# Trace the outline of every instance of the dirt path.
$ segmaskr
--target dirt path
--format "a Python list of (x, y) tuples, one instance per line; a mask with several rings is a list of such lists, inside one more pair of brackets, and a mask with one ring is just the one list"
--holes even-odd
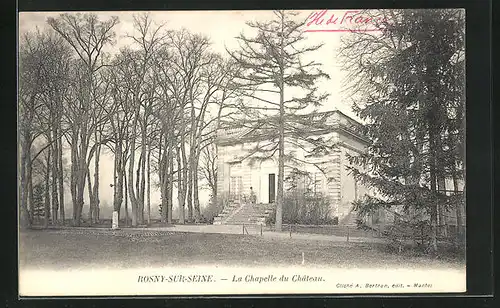
[[(267, 228), (254, 225), (246, 225), (244, 230), (242, 225), (173, 225), (175, 226), (161, 227), (135, 228), (125, 228), (120, 230), (142, 231), (147, 232), (172, 232), (191, 233), (224, 234), (230, 234), (256, 236), (265, 238), (280, 239), (290, 239), (288, 238), (307, 240), (341, 242), (366, 243), (381, 243), (384, 241), (380, 238), (360, 237), (349, 237), (349, 239), (345, 236), (319, 234), (307, 233), (299, 233), (286, 231), (278, 232), (272, 231)], [(87, 230), (91, 229), (102, 230), (102, 231), (111, 229), (100, 228), (84, 227), (77, 228), (73, 227), (68, 227), (68, 229), (83, 229)]]

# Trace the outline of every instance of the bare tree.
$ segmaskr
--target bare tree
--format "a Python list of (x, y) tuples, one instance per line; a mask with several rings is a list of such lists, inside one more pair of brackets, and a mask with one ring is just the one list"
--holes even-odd
[(89, 145), (96, 123), (92, 123), (92, 112), (94, 105), (92, 98), (95, 74), (105, 65), (103, 54), (103, 49), (107, 44), (112, 44), (115, 36), (113, 29), (118, 22), (118, 18), (114, 17), (104, 22), (100, 21), (95, 14), (62, 14), (57, 18), (48, 18), (48, 24), (65, 39), (78, 55), (77, 76), (76, 85), (79, 90), (75, 95), (77, 99), (69, 108), (67, 114), (71, 127), (71, 139), (72, 173), (71, 190), (73, 202), (73, 220), (75, 225), (80, 225), (81, 215), (84, 203), (85, 180), (87, 175), (89, 162), (96, 148), (89, 151)]
[(200, 159), (200, 169), (201, 177), (206, 181), (209, 188), (211, 192), (211, 203), (217, 202), (217, 178), (218, 174), (217, 163), (217, 147), (215, 143), (216, 142), (212, 142), (202, 150), (202, 153)]
[(105, 130), (113, 115), (116, 108), (114, 104), (112, 107), (105, 106), (110, 103), (112, 98), (111, 91), (111, 86), (107, 74), (100, 71), (94, 79), (95, 83), (92, 96), (96, 107), (91, 112), (91, 119), (92, 127), (94, 127), (93, 134), (95, 153), (93, 158), (94, 160), (93, 186), (91, 185), (90, 172), (88, 173), (89, 185), (89, 223), (98, 223), (99, 219), (100, 203), (99, 191), (100, 165), (100, 159), (102, 146), (107, 142), (113, 140), (113, 136), (107, 134)]
[[(148, 83), (151, 79), (151, 73), (153, 56), (156, 48), (162, 44), (163, 37), (161, 32), (162, 26), (153, 28), (152, 19), (146, 14), (134, 16), (134, 26), (135, 30), (138, 34), (128, 36), (138, 48), (137, 51), (129, 48), (121, 50), (123, 60), (119, 66), (125, 78), (124, 83), (127, 93), (127, 108), (131, 114), (130, 137), (130, 147), (128, 173), (128, 192), (132, 208), (132, 226), (143, 223), (144, 217), (145, 176), (147, 149), (147, 125), (150, 112), (149, 107), (152, 96), (152, 91), (151, 87)], [(136, 154), (137, 140), (140, 140), (141, 151), (135, 177), (136, 182), (136, 186), (134, 189), (134, 173)], [(140, 128), (140, 136), (138, 133), (138, 128)]]
[[(62, 139), (65, 129), (62, 125), (62, 108), (67, 90), (63, 85), (67, 81), (69, 60), (71, 55), (69, 48), (54, 32), (48, 31), (41, 32), (37, 31), (25, 34), (21, 43), (20, 72), (20, 102), (21, 162), (21, 205), (27, 209), (27, 204), (32, 193), (32, 163), (43, 151), (47, 151), (51, 147), (52, 153), (51, 157), (52, 161), (47, 163), (51, 169), (52, 182), (51, 186), (52, 192), (52, 222), (56, 224), (58, 217), (58, 210), (61, 210), (61, 221), (64, 222), (64, 200), (62, 147), (63, 147)], [(34, 141), (41, 137), (45, 145), (32, 158), (31, 151)]]
[(71, 52), (70, 48), (60, 36), (48, 29), (45, 33), (43, 61), (42, 67), (44, 80), (43, 87), (43, 93), (41, 100), (47, 111), (46, 115), (43, 120), (44, 113), (41, 112), (37, 113), (39, 120), (46, 128), (45, 134), (47, 143), (51, 145), (52, 160), (50, 164), (52, 176), (52, 223), (55, 224), (59, 221), (59, 209), (61, 214), (60, 220), (63, 224), (65, 218), (64, 207), (64, 180), (62, 158), (63, 136), (67, 129), (63, 125), (63, 109), (66, 102), (68, 89), (65, 85), (69, 78), (69, 68), (71, 56)]
[(128, 152), (129, 125), (132, 114), (129, 109), (128, 101), (131, 96), (131, 91), (127, 84), (128, 73), (122, 69), (122, 62), (127, 60), (119, 54), (114, 60), (112, 68), (108, 70), (107, 81), (109, 83), (111, 99), (112, 104), (105, 105), (106, 111), (109, 117), (108, 125), (114, 146), (111, 149), (114, 155), (114, 167), (113, 190), (113, 210), (119, 214), (123, 201), (125, 188), (125, 208), (126, 212), (125, 225), (128, 221), (127, 194), (125, 179), (126, 173), (126, 164)]
[[(293, 51), (293, 45), (301, 40), (297, 24), (280, 12), (276, 12), (279, 21), (269, 23), (270, 30), (281, 22), (281, 36), (272, 38), (263, 30), (264, 24), (253, 24), (256, 29), (262, 30), (257, 41), (248, 41), (246, 47), (231, 53), (233, 59), (228, 61), (210, 50), (210, 43), (207, 37), (184, 30), (174, 31), (165, 30), (163, 25), (156, 26), (148, 14), (134, 15), (134, 32), (125, 36), (131, 43), (112, 58), (104, 51), (115, 42), (114, 29), (118, 22), (116, 16), (102, 22), (95, 14), (62, 14), (47, 21), (53, 33), (44, 39), (43, 44), (36, 44), (33, 39), (27, 40), (22, 52), (20, 104), (22, 110), (21, 137), (21, 209), (27, 226), (30, 221), (30, 188), (32, 184), (31, 166), (33, 161), (43, 153), (50, 158), (47, 167), (50, 184), (44, 187), (50, 190), (53, 223), (57, 222), (59, 216), (64, 223), (64, 145), (68, 144), (71, 156), (70, 187), (73, 209), (73, 222), (76, 227), (81, 223), (85, 198), (89, 200), (89, 223), (99, 222), (101, 156), (109, 149), (114, 156), (113, 209), (119, 213), (125, 196), (126, 222), (128, 218), (128, 199), (132, 210), (132, 227), (143, 224), (147, 213), (147, 222), (151, 224), (151, 199), (153, 176), (158, 175), (162, 204), (162, 220), (172, 223), (173, 194), (176, 188), (180, 213), (179, 222), (200, 221), (199, 176), (206, 177), (215, 199), (217, 193), (214, 139), (223, 119), (233, 120), (238, 112), (250, 110), (253, 115), (258, 107), (243, 108), (238, 96), (256, 97), (258, 91), (265, 92), (264, 83), (279, 85), (282, 94), (284, 86), (300, 87), (310, 92), (304, 97), (281, 102), (285, 111), (294, 110), (325, 98), (314, 95), (313, 81), (323, 75), (312, 62), (304, 65), (298, 60), (300, 55), (317, 47)], [(251, 44), (258, 44), (281, 51), (280, 57), (275, 53), (259, 55), (266, 61), (261, 63), (253, 58)], [(285, 120), (281, 111), (278, 117), (270, 117), (269, 123), (277, 130)], [(270, 74), (267, 79), (260, 78), (250, 71), (261, 69)], [(32, 145), (38, 138), (43, 145), (32, 154)], [(294, 115), (286, 113), (287, 119), (292, 119)], [(257, 82), (247, 82), (251, 76)]]
[(204, 149), (208, 147), (214, 146), (215, 137), (220, 124), (221, 119), (226, 117), (231, 114), (231, 108), (234, 107), (233, 101), (237, 89), (233, 87), (232, 80), (236, 73), (234, 62), (223, 60), (220, 56), (213, 54), (209, 54), (210, 60), (210, 64), (203, 68), (201, 75), (203, 83), (200, 98), (200, 110), (191, 127), (194, 142), (192, 154), (193, 158), (189, 169), (193, 170), (194, 201), (195, 221), (198, 222), (201, 216), (200, 210), (199, 193), (199, 168), (200, 157)]
[(155, 90), (157, 99), (153, 111), (153, 115), (159, 126), (158, 147), (158, 160), (157, 158), (159, 182), (162, 204), (162, 220), (168, 223), (172, 223), (172, 215), (174, 179), (174, 175), (179, 174), (179, 170), (174, 171), (174, 158), (176, 145), (179, 139), (179, 133), (178, 124), (183, 114), (184, 109), (177, 99), (182, 85), (182, 81), (179, 75), (175, 74), (174, 67), (169, 63), (173, 60), (173, 56), (169, 51), (165, 45), (155, 55), (154, 74), (157, 86)]
[[(203, 67), (210, 63), (210, 59), (205, 56), (209, 43), (208, 38), (199, 35), (193, 34), (185, 30), (170, 32), (168, 43), (172, 47), (170, 48), (173, 70), (174, 74), (178, 75), (180, 79), (173, 82), (182, 85), (181, 89), (172, 93), (174, 98), (178, 103), (181, 112), (180, 117), (179, 134), (180, 138), (178, 148), (178, 199), (180, 211), (179, 222), (184, 223), (185, 217), (184, 209), (187, 202), (188, 210), (188, 221), (193, 221), (193, 177), (196, 172), (191, 168), (194, 164), (196, 147), (196, 130), (197, 120), (196, 101), (200, 93), (202, 81), (201, 74)], [(189, 145), (189, 150), (185, 149)]]
[[(253, 37), (246, 36), (242, 34), (237, 37), (240, 43), (240, 49), (228, 52), (242, 69), (241, 74), (234, 80), (242, 95), (246, 96), (250, 101), (241, 106), (247, 118), (243, 125), (247, 125), (252, 129), (260, 129), (264, 123), (267, 129), (268, 142), (257, 146), (253, 152), (261, 158), (266, 159), (274, 156), (278, 151), (278, 177), (276, 207), (276, 229), (281, 231), (283, 199), (285, 162), (297, 158), (285, 153), (285, 136), (291, 137), (287, 142), (294, 142), (294, 139), (302, 139), (302, 143), (296, 142), (295, 146), (305, 148), (305, 142), (314, 148), (310, 151), (314, 153), (316, 148), (328, 148), (320, 138), (312, 138), (309, 133), (318, 128), (314, 126), (324, 124), (323, 119), (314, 118), (314, 108), (318, 106), (327, 98), (327, 94), (316, 95), (317, 89), (316, 81), (320, 78), (329, 77), (319, 68), (320, 64), (313, 61), (303, 62), (303, 56), (320, 48), (321, 45), (302, 47), (301, 43), (305, 38), (302, 30), (303, 20), (297, 20), (296, 13), (283, 11), (275, 11), (273, 20), (266, 22), (247, 22), (248, 26), (257, 31), (257, 35)], [(305, 93), (302, 95), (284, 94), (287, 89), (292, 93), (295, 91)], [(312, 113), (305, 120), (300, 111)]]
[(20, 207), (21, 228), (31, 227), (33, 211), (27, 208), (34, 203), (28, 200), (33, 196), (32, 184), (31, 152), (32, 144), (36, 137), (35, 128), (33, 124), (37, 107), (37, 98), (41, 91), (41, 67), (43, 60), (40, 56), (39, 47), (33, 34), (29, 33), (23, 36), (21, 41), (19, 55), (19, 117), (20, 173), (20, 185), (19, 189), (20, 199)]

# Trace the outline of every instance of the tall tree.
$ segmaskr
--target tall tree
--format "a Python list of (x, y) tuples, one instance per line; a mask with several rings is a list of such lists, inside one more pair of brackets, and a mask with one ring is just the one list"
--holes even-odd
[(79, 59), (76, 64), (76, 79), (74, 84), (77, 91), (74, 102), (70, 104), (66, 114), (71, 126), (71, 157), (72, 161), (71, 178), (71, 190), (73, 205), (73, 221), (76, 226), (80, 225), (82, 211), (84, 203), (84, 196), (85, 182), (90, 162), (96, 148), (90, 149), (90, 142), (97, 124), (92, 122), (92, 112), (96, 108), (93, 99), (95, 74), (106, 64), (104, 58), (104, 46), (114, 43), (115, 33), (113, 29), (118, 22), (118, 17), (113, 17), (106, 21), (100, 21), (96, 14), (61, 14), (58, 18), (48, 18), (47, 22), (53, 29), (63, 37), (76, 53)]
[(218, 174), (217, 163), (217, 147), (214, 141), (202, 150), (200, 161), (200, 171), (202, 179), (206, 181), (211, 193), (210, 194), (211, 202), (216, 204), (217, 200), (217, 178)]
[(34, 209), (30, 210), (30, 205), (34, 207), (32, 185), (30, 190), (30, 183), (32, 183), (31, 153), (32, 145), (36, 137), (36, 129), (33, 122), (38, 108), (37, 99), (41, 91), (41, 85), (42, 77), (41, 67), (43, 60), (41, 56), (39, 43), (35, 35), (29, 33), (22, 36), (19, 53), (19, 117), (20, 173), (20, 186), (19, 190), (20, 198), (20, 222), (21, 228), (29, 228), (33, 219)]
[(124, 197), (125, 197), (125, 224), (128, 225), (128, 196), (126, 178), (126, 165), (128, 154), (128, 142), (130, 134), (130, 124), (133, 113), (128, 102), (131, 98), (131, 90), (128, 84), (129, 75), (127, 68), (128, 59), (125, 53), (120, 53), (114, 59), (111, 66), (104, 75), (110, 88), (111, 104), (105, 104), (102, 106), (105, 110), (109, 118), (108, 127), (110, 135), (113, 141), (113, 147), (111, 147), (114, 157), (113, 202), (113, 211), (120, 213)]
[(380, 209), (388, 209), (403, 205), (406, 214), (426, 213), (432, 229), (432, 249), (437, 250), (437, 227), (441, 209), (447, 209), (455, 200), (464, 198), (456, 191), (457, 195), (451, 198), (446, 194), (445, 180), (451, 176), (456, 180), (463, 177), (463, 124), (464, 97), (463, 93), (464, 53), (464, 16), (461, 10), (438, 10), (386, 10), (366, 12), (383, 21), (378, 26), (381, 32), (357, 32), (349, 34), (344, 38), (340, 52), (347, 74), (349, 89), (355, 100), (354, 109), (366, 123), (365, 132), (372, 141), (366, 154), (349, 158), (356, 166), (350, 168), (356, 178), (374, 189), (374, 193), (356, 204), (360, 213), (368, 215)]
[(153, 117), (158, 123), (159, 128), (157, 168), (161, 198), (161, 213), (162, 221), (168, 223), (172, 223), (172, 213), (173, 203), (172, 196), (174, 181), (174, 175), (179, 172), (173, 169), (174, 154), (174, 149), (178, 140), (178, 125), (180, 117), (183, 115), (183, 106), (178, 102), (179, 92), (182, 86), (182, 82), (180, 76), (174, 72), (174, 68), (170, 63), (173, 59), (173, 55), (169, 52), (168, 47), (164, 46), (159, 49), (155, 55), (153, 68), (157, 86), (156, 91), (157, 102), (153, 110)]
[[(132, 116), (130, 126), (130, 147), (128, 172), (127, 177), (128, 190), (132, 211), (132, 226), (143, 224), (144, 214), (146, 160), (148, 119), (150, 115), (151, 100), (153, 96), (154, 82), (152, 71), (153, 60), (155, 52), (163, 43), (164, 35), (161, 31), (163, 26), (154, 26), (153, 22), (148, 14), (134, 16), (134, 26), (135, 34), (127, 36), (135, 43), (131, 46), (137, 49), (125, 48), (121, 51), (124, 58), (120, 66), (126, 79), (124, 83), (127, 89), (129, 97), (127, 104)], [(141, 150), (136, 171), (135, 169), (136, 158), (137, 141), (139, 141)], [(136, 175), (134, 178), (134, 170)], [(136, 185), (134, 189), (134, 181)]]
[[(268, 135), (270, 141), (265, 145), (258, 145), (254, 151), (257, 155), (262, 155), (263, 159), (271, 157), (278, 151), (278, 176), (276, 206), (276, 228), (279, 232), (282, 227), (282, 214), (284, 191), (285, 162), (296, 159), (291, 153), (285, 152), (285, 136), (289, 142), (300, 139), (314, 147), (319, 146), (320, 141), (314, 138), (304, 137), (303, 132), (314, 130), (316, 125), (321, 125), (320, 120), (311, 116), (306, 122), (300, 115), (308, 114), (313, 115), (315, 109), (327, 98), (327, 94), (318, 94), (316, 83), (319, 78), (329, 78), (320, 68), (320, 64), (312, 60), (306, 61), (304, 56), (319, 49), (323, 45), (306, 46), (302, 44), (306, 37), (303, 31), (304, 21), (296, 17), (298, 13), (280, 10), (274, 12), (274, 19), (266, 22), (247, 22), (247, 25), (258, 33), (254, 36), (247, 36), (240, 34), (237, 38), (240, 43), (240, 48), (233, 51), (228, 51), (232, 58), (242, 68), (241, 72), (234, 81), (235, 87), (250, 100), (241, 105), (241, 109), (247, 114), (250, 119), (244, 123), (254, 129), (263, 125), (269, 127)], [(304, 147), (302, 143), (298, 146)]]
[[(52, 201), (53, 223), (57, 218), (59, 208), (63, 219), (64, 216), (63, 171), (62, 146), (63, 148), (62, 137), (65, 131), (62, 122), (62, 110), (68, 88), (63, 86), (68, 78), (68, 67), (71, 54), (69, 48), (59, 36), (51, 31), (37, 31), (27, 33), (23, 35), (20, 48), (20, 83), (19, 87), (21, 166), (21, 214), (28, 210), (28, 205), (32, 195), (32, 180), (33, 163), (40, 154), (52, 146), (52, 162), (47, 163), (51, 166), (52, 182)], [(36, 140), (46, 144), (36, 151), (31, 151)]]
[(93, 185), (91, 185), (90, 172), (88, 172), (89, 184), (89, 220), (91, 224), (98, 223), (99, 219), (100, 203), (99, 189), (100, 177), (100, 164), (101, 152), (103, 145), (112, 140), (112, 136), (109, 136), (105, 130), (112, 117), (108, 110), (114, 111), (114, 107), (110, 108), (106, 106), (111, 101), (111, 85), (109, 82), (108, 76), (101, 70), (94, 79), (96, 84), (93, 87), (92, 99), (96, 107), (91, 112), (91, 124), (94, 129), (92, 138), (94, 144), (93, 149), (95, 148), (93, 160), (94, 162), (93, 179), (94, 177)]
[(65, 86), (70, 77), (69, 72), (69, 67), (72, 55), (70, 47), (66, 43), (59, 35), (50, 29), (43, 32), (43, 52), (42, 56), (44, 60), (42, 66), (43, 78), (44, 82), (42, 87), (43, 91), (40, 100), (47, 112), (38, 112), (37, 115), (41, 125), (45, 126), (45, 138), (47, 142), (51, 146), (52, 160), (50, 163), (52, 180), (51, 188), (52, 192), (52, 224), (58, 223), (59, 218), (59, 210), (61, 214), (60, 221), (64, 224), (64, 180), (62, 159), (63, 136), (67, 129), (63, 125), (63, 112), (67, 97), (68, 88)]
[[(207, 103), (203, 100), (199, 103), (199, 96), (203, 95), (203, 86), (202, 73), (205, 67), (209, 65), (211, 60), (207, 54), (207, 50), (209, 46), (209, 41), (207, 37), (191, 33), (185, 30), (172, 32), (169, 38), (169, 42), (172, 46), (171, 51), (173, 58), (172, 64), (175, 72), (181, 78), (182, 84), (182, 88), (177, 93), (176, 98), (182, 111), (179, 129), (180, 138), (179, 151), (182, 172), (178, 174), (178, 198), (181, 215), (180, 220), (184, 222), (184, 208), (187, 204), (187, 221), (193, 221), (194, 217), (193, 204), (193, 194), (198, 188), (194, 186), (195, 182), (196, 170), (197, 135), (200, 118), (204, 116)], [(199, 211), (197, 211), (197, 217), (199, 217)]]

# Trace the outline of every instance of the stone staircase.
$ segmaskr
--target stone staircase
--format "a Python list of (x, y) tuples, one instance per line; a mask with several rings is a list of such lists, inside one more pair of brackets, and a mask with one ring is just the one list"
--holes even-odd
[(239, 203), (238, 201), (234, 201), (225, 207), (223, 210), (218, 216), (214, 217), (213, 225), (219, 225), (223, 224), (230, 225), (240, 224), (255, 225), (265, 225), (265, 221), (267, 217), (271, 214), (273, 210), (274, 204), (264, 204), (260, 203), (256, 204), (246, 203)]

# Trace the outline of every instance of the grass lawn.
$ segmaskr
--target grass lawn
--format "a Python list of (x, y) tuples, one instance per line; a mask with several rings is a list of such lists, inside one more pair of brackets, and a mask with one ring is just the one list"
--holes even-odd
[(339, 243), (324, 241), (261, 238), (257, 236), (221, 234), (185, 233), (176, 232), (120, 230), (116, 231), (102, 230), (66, 229), (68, 230), (34, 230), (20, 232), (20, 266), (24, 269), (30, 268), (57, 269), (67, 268), (76, 269), (86, 269), (103, 266), (121, 268), (199, 265), (242, 266), (292, 266), (301, 264), (304, 251), (307, 266), (323, 266), (341, 268), (440, 268), (464, 268), (464, 260), (442, 260), (425, 256), (417, 256), (406, 254), (398, 255), (384, 252), (383, 245), (370, 243)]

